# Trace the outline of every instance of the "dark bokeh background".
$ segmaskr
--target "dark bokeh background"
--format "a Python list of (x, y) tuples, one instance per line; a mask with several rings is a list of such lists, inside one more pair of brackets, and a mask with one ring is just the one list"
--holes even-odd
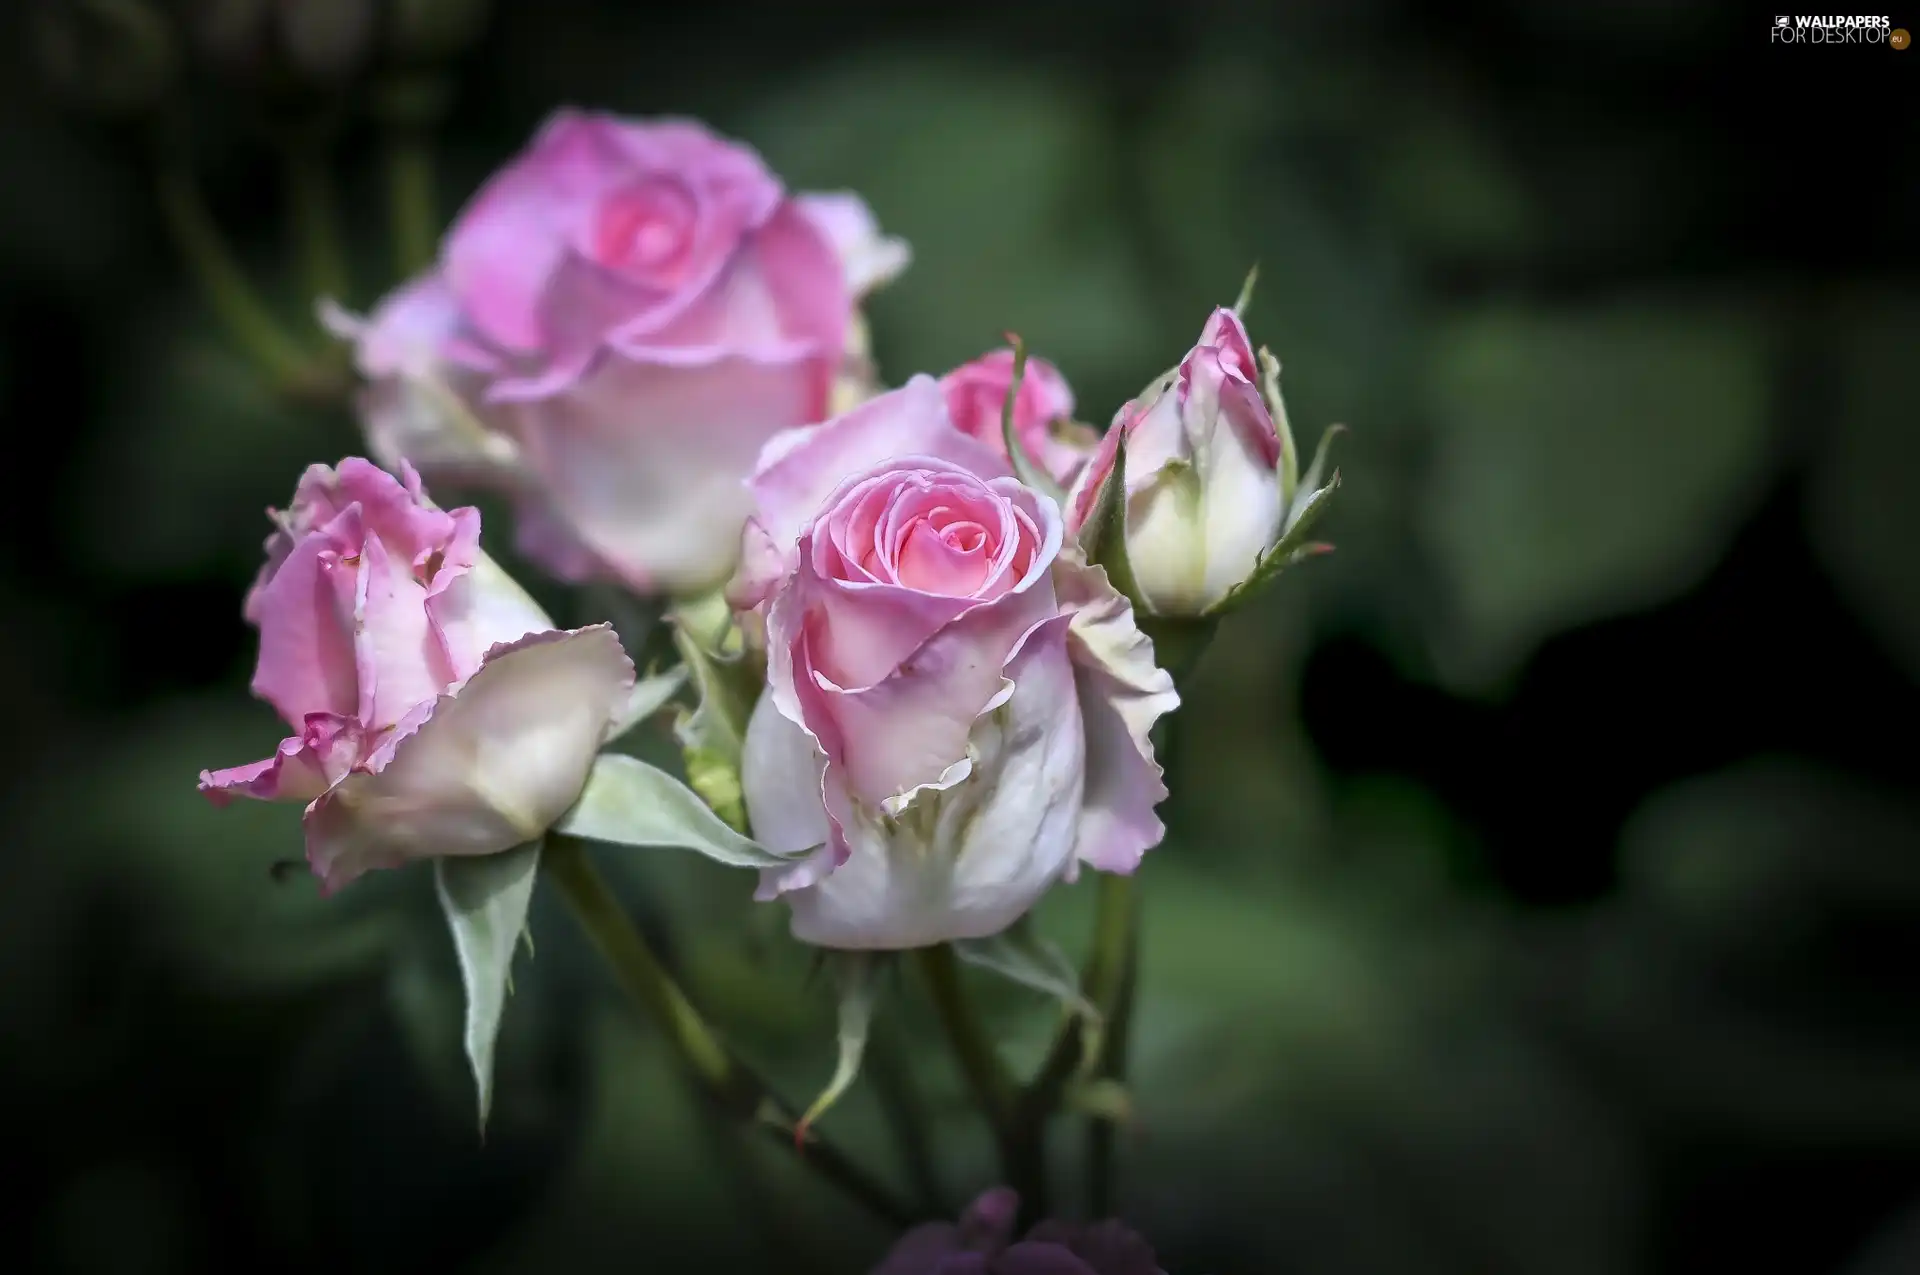
[[(1253, 334), (1280, 354), (1295, 429), (1347, 422), (1335, 555), (1294, 573), (1226, 631), (1188, 698), (1169, 839), (1143, 869), (1147, 941), (1123, 1205), (1175, 1272), (1612, 1275), (1730, 1269), (1891, 1275), (1920, 1269), (1920, 749), (1920, 437), (1911, 405), (1920, 335), (1913, 138), (1920, 51), (1769, 48), (1769, 18), (1637, 4), (1211, 4), (1161, 0), (872, 7), (717, 3), (662, 12), (616, 0), (509, 0), (458, 68), (438, 151), (444, 213), (559, 103), (700, 115), (758, 147), (795, 188), (858, 188), (918, 261), (871, 309), (885, 371), (944, 370), (1016, 330), (1065, 369), (1095, 421), (1177, 356), (1258, 258)], [(506, 1021), (495, 1119), (480, 1142), (458, 1042), (458, 983), (424, 873), (385, 873), (328, 902), (268, 871), (299, 846), (292, 808), (210, 808), (192, 790), (196, 770), (264, 755), (276, 723), (244, 693), (253, 648), (237, 612), (266, 522), (303, 465), (357, 448), (348, 416), (270, 394), (205, 314), (154, 209), (140, 125), (79, 109), (103, 84), (138, 95), (124, 65), (45, 91), (15, 5), (0, 23), (0, 393), (11, 477), (0, 513), (0, 704), (12, 732), (0, 869), (0, 1140), (10, 1165), (4, 1264), (56, 1272), (529, 1270), (864, 1269), (888, 1238), (770, 1158), (713, 1129), (546, 897)], [(741, 877), (699, 862), (612, 864), (718, 1021), (799, 1095), (831, 1068), (831, 997)], [(193, 157), (226, 230), (308, 340), (262, 97), (193, 63)], [(908, 1088), (934, 1111), (949, 1195), (986, 1185), (989, 1159), (909, 984), (892, 1001), (876, 1067), (827, 1127), (893, 1173), (884, 1100)], [(335, 150), (360, 307), (391, 283), (377, 130), (347, 114)], [(1044, 1006), (984, 987), (1023, 1061), (1050, 1024)], [(1050, 900), (1046, 923), (1071, 948), (1087, 929), (1086, 888)], [(1080, 1138), (1062, 1129), (1060, 1193), (1075, 1202)]]

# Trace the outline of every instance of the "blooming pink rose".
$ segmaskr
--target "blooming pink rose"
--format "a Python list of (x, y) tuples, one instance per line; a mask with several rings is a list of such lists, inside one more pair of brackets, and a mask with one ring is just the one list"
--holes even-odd
[(375, 454), (388, 463), (411, 459), (434, 481), (478, 481), (503, 487), (516, 497), (520, 542), (528, 553), (565, 578), (612, 577), (640, 590), (694, 591), (720, 582), (730, 571), (748, 506), (741, 485), (764, 441), (780, 429), (822, 419), (846, 352), (858, 284), (869, 286), (903, 263), (905, 248), (880, 236), (856, 198), (838, 195), (805, 204), (789, 196), (753, 152), (688, 121), (634, 121), (564, 110), (549, 120), (526, 150), (485, 185), (449, 230), (437, 269), (389, 295), (365, 324), (335, 313), (332, 326), (357, 342), (358, 366), (371, 384), (361, 409)]
[[(1073, 392), (1057, 368), (1045, 360), (1029, 357), (1014, 407), (1014, 432), (1027, 454), (1059, 482), (1069, 482), (1092, 451), (1092, 440), (1078, 438), (1069, 432), (1074, 404)], [(962, 431), (1004, 453), (1003, 411), (1013, 372), (1014, 354), (1010, 349), (995, 350), (949, 372), (940, 382), (954, 424)]]
[(760, 895), (789, 899), (797, 938), (831, 947), (897, 949), (996, 933), (1081, 863), (1128, 873), (1164, 831), (1152, 808), (1166, 795), (1147, 732), (1178, 700), (1124, 599), (1064, 541), (1059, 508), (1009, 475), (1006, 458), (953, 426), (940, 385), (924, 375), (836, 420), (774, 438), (756, 471), (745, 599), (765, 596), (769, 688), (753, 714), (743, 752), (743, 790), (756, 839), (779, 853), (821, 847), (791, 867), (766, 871)]
[(1069, 500), (1069, 525), (1076, 534), (1089, 516), (1112, 469), (1120, 438), (1127, 439), (1127, 549), (1140, 596), (1155, 615), (1190, 616), (1203, 612), (1249, 576), (1259, 558), (1279, 537), (1285, 505), (1281, 482), (1282, 436), (1260, 390), (1255, 356), (1242, 322), (1232, 310), (1217, 308), (1204, 327), (1200, 340), (1173, 372), (1161, 378), (1144, 398), (1125, 404), (1081, 475)]
[(294, 731), (266, 761), (201, 774), (200, 789), (221, 805), (233, 795), (304, 802), (308, 860), (329, 892), (367, 871), (423, 857), (496, 853), (536, 838), (578, 798), (595, 754), (634, 680), (634, 669), (608, 625), (563, 632), (479, 548), (480, 515), (470, 507), (443, 512), (428, 502), (412, 469), (399, 481), (363, 459), (349, 458), (335, 468), (311, 466), (266, 546), (268, 561), (246, 599), (245, 617), (260, 630), (260, 658), (252, 684)]

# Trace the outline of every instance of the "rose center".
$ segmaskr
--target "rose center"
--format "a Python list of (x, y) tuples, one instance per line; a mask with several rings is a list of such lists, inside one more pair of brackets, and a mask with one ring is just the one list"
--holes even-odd
[(992, 537), (985, 524), (950, 506), (940, 504), (909, 519), (902, 529), (893, 555), (896, 580), (909, 588), (950, 596), (968, 596), (980, 590), (991, 570)]
[(986, 528), (975, 522), (968, 521), (951, 524), (940, 532), (942, 539), (952, 548), (962, 553), (970, 554), (977, 553), (984, 547), (987, 536)]
[(681, 184), (668, 180), (652, 179), (612, 191), (598, 204), (592, 229), (591, 248), (595, 260), (607, 267), (652, 278), (669, 275), (688, 255), (695, 218), (694, 200)]

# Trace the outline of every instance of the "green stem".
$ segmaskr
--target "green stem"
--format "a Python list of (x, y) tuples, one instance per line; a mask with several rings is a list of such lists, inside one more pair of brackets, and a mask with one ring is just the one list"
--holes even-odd
[(686, 1067), (725, 1113), (765, 1129), (779, 1143), (800, 1152), (804, 1165), (894, 1227), (907, 1227), (918, 1215), (832, 1145), (814, 1137), (802, 1149), (794, 1135), (795, 1114), (719, 1040), (642, 937), (576, 839), (552, 835), (542, 862), (594, 945), (630, 995), (654, 1019)]
[(336, 196), (323, 132), (317, 126), (290, 137), (282, 144), (286, 201), (311, 302), (326, 298), (345, 303), (349, 298), (349, 280), (338, 219)]
[(828, 1268), (818, 1251), (814, 1235), (792, 1201), (769, 1179), (753, 1148), (736, 1137), (736, 1127), (716, 1104), (702, 1101), (702, 1093), (689, 1075), (688, 1082), (703, 1131), (707, 1136), (721, 1170), (731, 1179), (742, 1212), (749, 1216), (757, 1226), (768, 1259), (797, 1275), (828, 1275)]
[(439, 226), (436, 208), (433, 155), (425, 128), (399, 123), (391, 128), (386, 145), (386, 163), (389, 197), (389, 211), (397, 266), (402, 276), (410, 278), (429, 267), (436, 257)]
[(1011, 1117), (1015, 1088), (996, 1049), (961, 986), (957, 959), (948, 944), (918, 949), (915, 953), (937, 1013), (970, 1091), (997, 1135), (1005, 1129)]
[(1044, 1209), (1047, 1184), (1044, 1161), (1044, 1126), (1023, 1122), (1019, 1089), (967, 997), (960, 979), (958, 962), (950, 946), (944, 944), (915, 951), (934, 1006), (964, 1078), (993, 1133), (1006, 1183), (1020, 1195), (1024, 1214)]
[[(1095, 1071), (1099, 1078), (1124, 1081), (1139, 959), (1138, 905), (1131, 876), (1103, 875), (1097, 905), (1094, 965), (1096, 976), (1089, 979), (1089, 992), (1106, 1017), (1102, 1054)], [(1115, 1173), (1114, 1157), (1116, 1130), (1110, 1121), (1094, 1118), (1088, 1128), (1088, 1205), (1091, 1217), (1107, 1216), (1112, 1210)]]
[[(1095, 932), (1091, 951), (1082, 974), (1082, 987), (1106, 1019), (1101, 1057), (1088, 1065), (1087, 1072), (1098, 1077), (1121, 1078), (1131, 1014), (1132, 976), (1137, 957), (1136, 906), (1131, 877), (1102, 874), (1097, 885)], [(1040, 1139), (1074, 1077), (1081, 1070), (1083, 1033), (1077, 1020), (1068, 1019), (1059, 1029), (1043, 1062), (1019, 1097), (1015, 1128), (1037, 1131), (1030, 1136)], [(1090, 1136), (1090, 1194), (1100, 1201), (1110, 1193), (1111, 1130), (1105, 1121), (1095, 1121)]]
[(298, 343), (286, 334), (258, 297), (226, 245), (190, 171), (181, 163), (162, 161), (156, 176), (156, 195), (165, 224), (210, 309), (240, 347), (276, 385), (302, 382), (309, 372), (308, 362)]
[(905, 1053), (896, 1035), (884, 1029), (877, 1031), (868, 1051), (868, 1070), (885, 1119), (893, 1135), (904, 1169), (924, 1213), (930, 1217), (945, 1217), (949, 1212), (936, 1168), (925, 1119), (924, 1106)]

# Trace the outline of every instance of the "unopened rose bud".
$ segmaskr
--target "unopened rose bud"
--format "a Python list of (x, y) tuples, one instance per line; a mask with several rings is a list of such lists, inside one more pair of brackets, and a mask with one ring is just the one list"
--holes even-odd
[[(1062, 373), (1044, 358), (1027, 359), (1014, 404), (1013, 425), (1015, 437), (1029, 456), (1062, 485), (1070, 482), (1097, 443), (1097, 436), (1071, 421), (1075, 399)], [(1015, 352), (1009, 348), (992, 351), (948, 373), (940, 382), (955, 426), (1004, 454), (1003, 412), (1015, 369)]]
[(52, 89), (67, 101), (84, 108), (110, 114), (132, 113), (154, 107), (171, 86), (179, 68), (174, 36), (165, 19), (147, 0), (39, 0), (34, 11), (33, 37), (42, 74)]
[(1237, 312), (1219, 308), (1209, 319), (1197, 344), (1177, 366), (1119, 411), (1098, 452), (1083, 470), (1069, 502), (1069, 528), (1087, 541), (1123, 441), (1125, 493), (1117, 503), (1134, 594), (1152, 616), (1183, 619), (1218, 615), (1284, 562), (1324, 547), (1290, 543), (1310, 529), (1328, 491), (1317, 488), (1318, 462), (1303, 486), (1277, 387), (1278, 365), (1263, 351), (1257, 359)]

